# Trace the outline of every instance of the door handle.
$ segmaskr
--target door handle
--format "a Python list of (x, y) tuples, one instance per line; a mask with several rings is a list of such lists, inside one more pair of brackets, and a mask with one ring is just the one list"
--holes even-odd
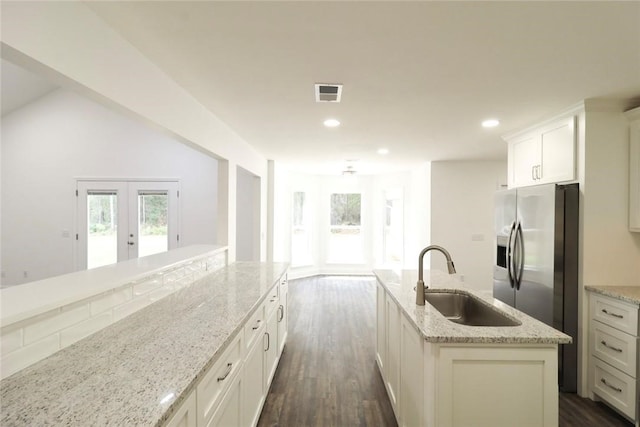
[(129, 241), (127, 242), (129, 246), (131, 246), (135, 244), (135, 242), (131, 241)]
[(516, 228), (515, 236), (515, 241), (516, 255), (513, 259), (517, 259), (517, 265), (514, 265), (515, 279), (515, 284), (516, 290), (520, 289), (523, 274), (524, 264), (524, 250), (523, 235), (522, 226), (520, 222), (518, 222)]
[(514, 288), (515, 284), (513, 267), (512, 262), (512, 241), (515, 228), (515, 221), (513, 221), (510, 227), (507, 248), (507, 260), (506, 260), (508, 276), (511, 289)]

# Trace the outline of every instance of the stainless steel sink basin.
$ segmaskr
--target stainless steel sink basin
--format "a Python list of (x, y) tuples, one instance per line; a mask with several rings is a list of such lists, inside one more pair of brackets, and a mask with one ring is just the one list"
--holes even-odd
[(427, 291), (425, 294), (426, 301), (439, 311), (444, 317), (453, 322), (470, 326), (491, 326), (495, 327), (516, 326), (522, 325), (519, 321), (511, 318), (486, 304), (479, 299), (469, 294), (461, 293), (437, 292), (431, 292)]

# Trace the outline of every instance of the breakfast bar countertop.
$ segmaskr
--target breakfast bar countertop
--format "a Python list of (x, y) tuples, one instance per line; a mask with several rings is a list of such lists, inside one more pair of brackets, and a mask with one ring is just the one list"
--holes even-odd
[(283, 263), (236, 262), (204, 277), (184, 288), (7, 378), (0, 381), (0, 397), (2, 402), (0, 424), (4, 426), (85, 425), (120, 425), (151, 426), (164, 424), (194, 388), (202, 376), (228, 346), (232, 339), (287, 271), (288, 265)]
[(435, 270), (425, 270), (424, 281), (429, 290), (440, 289), (451, 291), (458, 289), (469, 293), (483, 300), (494, 308), (505, 313), (509, 317), (521, 322), (520, 326), (499, 327), (473, 326), (457, 324), (447, 319), (438, 311), (427, 302), (422, 306), (415, 305), (415, 288), (417, 281), (417, 270), (373, 270), (379, 282), (407, 316), (426, 341), (435, 343), (518, 344), (565, 344), (571, 342), (571, 337), (523, 313), (492, 297), (492, 291), (484, 292), (471, 289), (462, 282), (457, 275), (449, 275), (443, 272)]

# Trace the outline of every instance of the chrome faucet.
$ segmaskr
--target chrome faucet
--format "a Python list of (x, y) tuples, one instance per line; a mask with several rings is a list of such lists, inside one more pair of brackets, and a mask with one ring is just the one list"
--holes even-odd
[(419, 263), (418, 270), (418, 280), (416, 288), (416, 304), (421, 306), (425, 306), (425, 289), (423, 277), (423, 261), (424, 255), (428, 252), (432, 250), (436, 250), (444, 254), (445, 258), (446, 256), (447, 264), (448, 274), (455, 274), (456, 272), (454, 264), (450, 255), (448, 251), (442, 247), (437, 245), (430, 245), (423, 249), (420, 253), (418, 263)]

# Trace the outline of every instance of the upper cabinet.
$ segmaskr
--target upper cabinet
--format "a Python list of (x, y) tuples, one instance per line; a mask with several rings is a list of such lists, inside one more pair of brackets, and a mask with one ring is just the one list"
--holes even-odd
[(576, 159), (576, 120), (575, 115), (551, 121), (539, 126), (505, 138), (508, 143), (508, 184), (509, 188), (521, 187), (555, 182), (570, 181), (575, 179)]
[(630, 122), (630, 151), (629, 188), (630, 192), (629, 197), (629, 227), (630, 231), (640, 232), (640, 106), (625, 113)]

